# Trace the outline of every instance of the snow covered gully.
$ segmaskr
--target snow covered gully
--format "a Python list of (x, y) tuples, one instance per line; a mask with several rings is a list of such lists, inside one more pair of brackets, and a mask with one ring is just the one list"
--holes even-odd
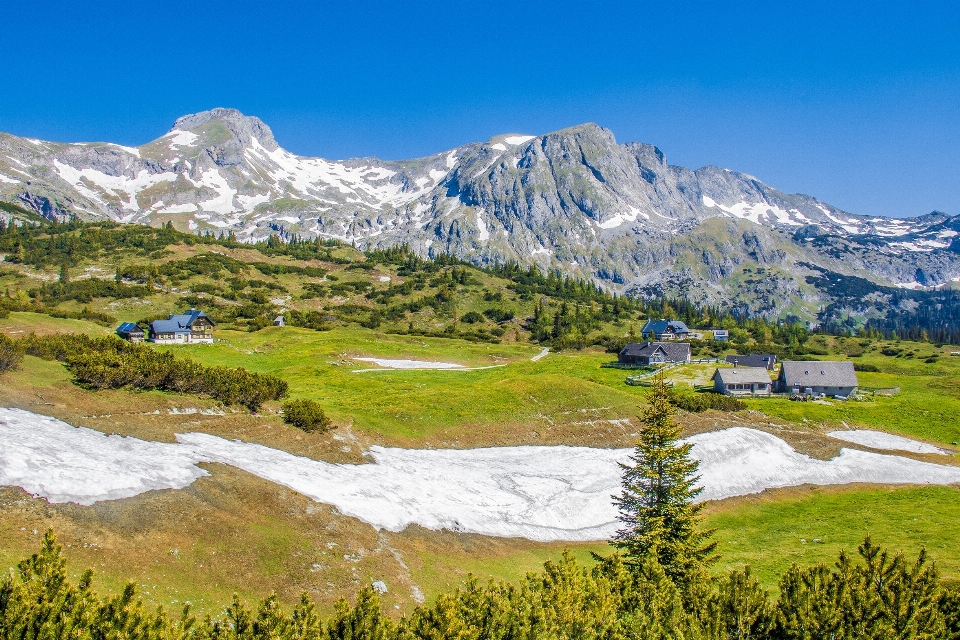
[[(222, 462), (295, 490), (379, 528), (398, 531), (413, 523), (433, 529), (444, 528), (495, 536), (517, 536), (541, 541), (606, 539), (618, 528), (611, 496), (619, 491), (620, 470), (616, 462), (625, 460), (632, 450), (558, 446), (530, 446), (453, 450), (412, 450), (372, 446), (370, 452), (376, 463), (357, 465), (320, 462), (260, 445), (228, 440), (200, 432), (177, 435), (178, 444), (149, 442), (71, 426), (59, 420), (18, 409), (0, 409), (0, 485), (13, 485), (52, 502), (73, 502), (88, 505), (99, 501), (129, 497), (154, 489), (178, 489), (209, 473), (196, 465), (202, 462)], [(874, 483), (945, 484), (960, 483), (960, 468), (845, 448), (834, 460), (820, 461), (798, 453), (785, 442), (765, 432), (737, 427), (690, 437), (694, 454), (701, 462), (702, 501), (760, 492), (767, 488), (812, 484)]]

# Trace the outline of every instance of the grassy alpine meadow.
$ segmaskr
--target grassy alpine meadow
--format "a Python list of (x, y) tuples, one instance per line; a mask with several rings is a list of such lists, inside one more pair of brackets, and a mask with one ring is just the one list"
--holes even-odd
[(719, 541), (718, 552), (722, 557), (714, 572), (722, 572), (743, 565), (750, 565), (766, 588), (775, 588), (779, 575), (794, 562), (802, 566), (834, 562), (840, 549), (855, 554), (857, 546), (870, 534), (874, 542), (893, 550), (901, 550), (912, 561), (923, 547), (945, 578), (960, 579), (960, 550), (955, 543), (955, 531), (960, 522), (960, 488), (931, 486), (909, 487), (882, 487), (860, 485), (843, 487), (807, 487), (769, 491), (759, 495), (731, 499), (710, 504), (704, 510), (706, 526), (716, 529), (715, 539)]
[[(564, 426), (588, 428), (592, 425), (635, 416), (644, 392), (625, 384), (622, 370), (600, 368), (601, 363), (612, 361), (612, 356), (598, 351), (551, 353), (536, 362), (530, 360), (542, 350), (538, 347), (514, 342), (496, 345), (451, 339), (381, 334), (369, 329), (337, 329), (321, 332), (289, 327), (273, 327), (254, 332), (218, 331), (218, 342), (213, 346), (164, 347), (208, 365), (242, 366), (252, 371), (277, 375), (289, 383), (291, 397), (309, 398), (320, 402), (334, 422), (399, 443), (426, 442), (442, 433), (443, 441), (476, 442), (478, 431), (490, 442), (518, 441), (549, 442), (551, 433)], [(461, 364), (471, 370), (389, 370), (353, 357), (420, 360)]]

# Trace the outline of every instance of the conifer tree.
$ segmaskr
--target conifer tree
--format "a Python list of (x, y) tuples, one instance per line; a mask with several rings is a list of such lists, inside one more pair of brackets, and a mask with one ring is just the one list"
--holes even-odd
[(682, 588), (706, 574), (706, 567), (717, 559), (714, 553), (717, 543), (708, 541), (714, 531), (698, 529), (701, 506), (692, 501), (703, 489), (694, 486), (700, 477), (696, 475), (699, 463), (690, 457), (691, 443), (679, 443), (680, 429), (674, 417), (674, 407), (669, 401), (670, 392), (662, 373), (655, 378), (647, 407), (641, 417), (642, 430), (629, 465), (622, 465), (622, 495), (614, 497), (623, 527), (610, 542), (624, 553), (628, 566), (638, 567), (651, 558), (661, 566), (665, 574)]

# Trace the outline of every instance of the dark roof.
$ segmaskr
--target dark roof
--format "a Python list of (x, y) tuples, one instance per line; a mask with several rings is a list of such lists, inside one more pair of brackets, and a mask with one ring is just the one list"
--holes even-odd
[(732, 364), (736, 363), (740, 366), (751, 367), (762, 367), (769, 368), (771, 364), (776, 362), (776, 356), (772, 354), (752, 354), (748, 355), (728, 355), (725, 359), (726, 362)]
[(689, 333), (689, 328), (681, 321), (660, 319), (662, 320), (648, 320), (640, 332), (644, 333), (651, 332), (658, 334), (668, 333), (668, 329), (674, 333)]
[(116, 330), (117, 333), (129, 333), (133, 331), (138, 331), (142, 332), (142, 330), (137, 323), (131, 322), (123, 322)]
[(782, 363), (780, 377), (789, 386), (798, 385), (802, 387), (857, 387), (858, 383), (853, 363), (848, 361), (786, 361)]
[(690, 353), (690, 346), (688, 343), (664, 342), (645, 342), (643, 343), (628, 343), (619, 353), (620, 356), (632, 356), (637, 357), (652, 356), (658, 349), (662, 351), (669, 360), (685, 360)]
[(722, 383), (727, 384), (737, 383), (754, 384), (760, 383), (769, 384), (772, 382), (768, 371), (762, 367), (739, 367), (735, 368), (718, 368), (713, 376), (715, 377), (719, 375)]
[(199, 318), (206, 318), (211, 324), (215, 324), (204, 312), (194, 309), (190, 309), (187, 313), (183, 314), (172, 315), (166, 320), (156, 320), (151, 323), (151, 328), (154, 333), (182, 333), (190, 331), (190, 326)]

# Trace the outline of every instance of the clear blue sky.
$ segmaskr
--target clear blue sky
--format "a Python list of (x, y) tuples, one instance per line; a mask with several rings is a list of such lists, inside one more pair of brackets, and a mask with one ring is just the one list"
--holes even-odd
[(300, 154), (337, 158), (370, 155), (393, 159), (421, 156), (504, 132), (543, 133), (589, 120), (613, 130), (618, 140), (658, 144), (671, 163), (693, 167), (714, 164), (750, 173), (784, 191), (808, 193), (856, 214), (910, 216), (937, 209), (960, 215), (960, 3), (658, 1), (608, 2), (457, 1), (333, 2), (55, 2), (7, 0), (0, 11), (7, 28), (0, 49), (0, 131), (60, 141), (106, 140), (136, 146), (162, 135), (178, 116), (218, 106), (234, 107), (267, 121), (281, 146)]

